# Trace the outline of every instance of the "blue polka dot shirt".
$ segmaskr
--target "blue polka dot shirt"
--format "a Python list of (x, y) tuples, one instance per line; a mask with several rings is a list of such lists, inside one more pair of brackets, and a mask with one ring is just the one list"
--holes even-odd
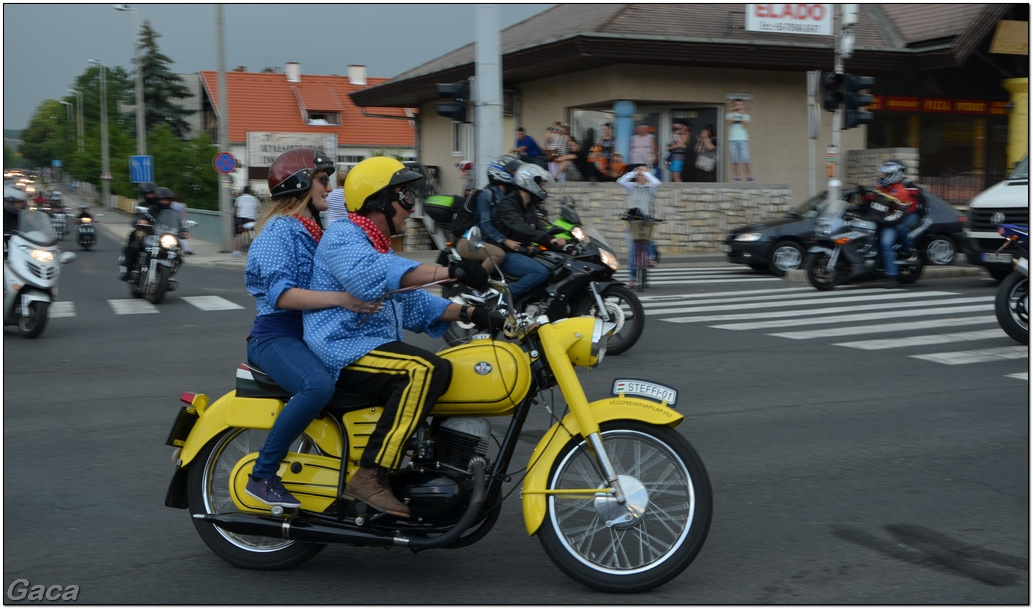
[[(304, 312), (304, 338), (309, 347), (335, 377), (345, 367), (383, 344), (403, 340), (403, 331), (423, 332), (433, 337), (442, 337), (451, 322), (439, 321), (450, 301), (423, 290), (415, 290), (388, 297), (381, 311), (371, 315), (359, 328), (358, 323), (367, 315), (338, 307)], [(399, 288), (402, 276), (420, 265), (391, 252), (378, 253), (361, 227), (346, 219), (330, 224), (317, 248), (310, 288), (315, 290), (346, 291), (362, 301), (375, 301), (386, 292)]]
[[(283, 293), (292, 288), (308, 289), (312, 273), (316, 241), (298, 219), (287, 216), (275, 216), (266, 223), (249, 248), (245, 271), (245, 286), (249, 293), (256, 298), (257, 316), (252, 336), (268, 335), (272, 327), (282, 330), (274, 333), (302, 337), (302, 320), (301, 311), (278, 308), (275, 303)], [(277, 323), (262, 323), (261, 317), (275, 314), (280, 318)]]

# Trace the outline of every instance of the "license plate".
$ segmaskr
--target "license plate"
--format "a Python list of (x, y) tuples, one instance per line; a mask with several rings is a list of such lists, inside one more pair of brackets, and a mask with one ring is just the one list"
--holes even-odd
[(178, 413), (166, 442), (167, 446), (182, 447), (192, 428), (199, 418), (196, 410), (191, 406), (184, 406)]
[(615, 379), (611, 394), (615, 396), (628, 395), (632, 395), (641, 397), (659, 402), (666, 402), (668, 406), (674, 407), (677, 400), (677, 390), (668, 386), (653, 382), (639, 379)]
[(1013, 254), (1009, 253), (982, 253), (980, 257), (981, 261), (989, 263), (1011, 263), (1013, 259)]

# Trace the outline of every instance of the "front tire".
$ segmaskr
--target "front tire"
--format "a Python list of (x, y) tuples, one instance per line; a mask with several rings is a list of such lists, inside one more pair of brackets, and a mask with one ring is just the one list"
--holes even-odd
[(159, 265), (157, 268), (157, 279), (154, 285), (149, 288), (147, 294), (147, 300), (155, 305), (160, 304), (163, 300), (166, 294), (169, 284), (170, 273), (171, 271), (169, 267)]
[[(265, 442), (267, 430), (231, 428), (210, 441), (190, 465), (187, 494), (190, 514), (215, 514), (239, 511), (230, 496), (231, 474), (239, 460), (260, 449)], [(225, 531), (215, 525), (196, 518), (191, 518), (203, 542), (217, 555), (236, 567), (259, 570), (279, 570), (292, 568), (311, 559), (323, 549), (324, 544), (311, 544), (278, 538), (238, 534)], [(309, 445), (304, 436), (290, 446), (290, 452), (303, 452), (298, 448)]]
[(1006, 277), (998, 287), (995, 300), (995, 313), (1001, 328), (1012, 338), (1022, 344), (1029, 345), (1028, 308), (1028, 278), (1020, 273), (1014, 272)]
[(849, 275), (849, 263), (844, 262), (842, 256), (831, 270), (827, 267), (831, 257), (829, 252), (820, 251), (808, 254), (805, 263), (806, 276), (809, 282), (816, 289), (822, 291), (831, 290)]
[[(672, 428), (633, 421), (615, 421), (602, 425), (602, 441), (628, 499), (622, 507), (610, 495), (599, 493), (592, 497), (572, 495), (549, 495), (545, 520), (538, 536), (545, 551), (558, 567), (574, 580), (593, 589), (606, 592), (633, 593), (646, 591), (668, 582), (686, 569), (700, 551), (708, 533), (712, 515), (712, 491), (708, 475), (700, 458), (686, 439)], [(599, 476), (597, 463), (586, 440), (578, 437), (571, 440), (560, 454), (550, 474), (548, 489), (601, 488), (607, 484)]]
[[(645, 321), (644, 309), (639, 299), (632, 290), (622, 284), (611, 284), (601, 292), (604, 305), (611, 316), (624, 321), (607, 342), (606, 354), (611, 355), (618, 355), (630, 349), (639, 339), (644, 331)], [(572, 315), (589, 315), (602, 318), (594, 297), (589, 293), (580, 300), (572, 309)]]
[(48, 323), (48, 311), (50, 303), (41, 301), (34, 301), (29, 306), (29, 315), (20, 317), (19, 322), (19, 329), (26, 338), (37, 338), (42, 334)]

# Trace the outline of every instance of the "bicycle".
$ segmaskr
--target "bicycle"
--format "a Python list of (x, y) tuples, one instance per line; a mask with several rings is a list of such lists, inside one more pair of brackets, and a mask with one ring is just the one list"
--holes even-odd
[(633, 286), (638, 291), (643, 291), (648, 285), (648, 271), (653, 262), (651, 254), (653, 240), (652, 236), (656, 225), (663, 220), (649, 216), (636, 214), (624, 214), (621, 218), (629, 223), (633, 244), (632, 259), (635, 272), (632, 277)]
[(241, 241), (241, 251), (247, 252), (255, 236), (254, 227), (255, 229), (255, 220), (251, 220), (242, 224)]

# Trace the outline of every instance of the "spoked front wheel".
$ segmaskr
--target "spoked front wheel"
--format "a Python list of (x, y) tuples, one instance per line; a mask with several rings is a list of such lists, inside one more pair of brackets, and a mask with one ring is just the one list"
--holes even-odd
[[(618, 476), (627, 501), (621, 505), (612, 495), (601, 492), (587, 497), (574, 494), (549, 495), (546, 518), (539, 535), (544, 549), (557, 566), (573, 579), (593, 589), (608, 592), (631, 593), (646, 591), (668, 582), (688, 567), (700, 550), (708, 533), (712, 514), (712, 491), (708, 475), (701, 460), (687, 440), (674, 429), (632, 421), (614, 421), (602, 426), (603, 445)], [(550, 474), (548, 490), (603, 488), (598, 464), (584, 438), (574, 438), (562, 451)]]
[(621, 284), (610, 284), (600, 294), (605, 311), (600, 311), (594, 295), (590, 293), (582, 297), (571, 309), (572, 315), (590, 315), (618, 323), (618, 327), (607, 341), (607, 355), (618, 355), (631, 348), (643, 334), (645, 323), (645, 315), (643, 305), (633, 291)]
[(1023, 344), (1029, 344), (1028, 309), (1028, 277), (1018, 272), (1013, 272), (999, 285), (995, 300), (995, 313), (1001, 327), (1013, 339)]
[[(261, 449), (269, 432), (263, 430), (231, 428), (211, 441), (192, 462), (188, 476), (188, 504), (191, 515), (204, 514), (217, 514), (239, 511), (231, 495), (234, 469), (240, 460)], [(226, 531), (213, 524), (193, 517), (194, 525), (205, 544), (217, 555), (237, 567), (261, 570), (289, 569), (305, 562), (320, 552), (325, 545), (298, 542), (279, 538), (239, 534)], [(313, 444), (305, 435), (291, 443), (289, 452), (314, 452)]]

